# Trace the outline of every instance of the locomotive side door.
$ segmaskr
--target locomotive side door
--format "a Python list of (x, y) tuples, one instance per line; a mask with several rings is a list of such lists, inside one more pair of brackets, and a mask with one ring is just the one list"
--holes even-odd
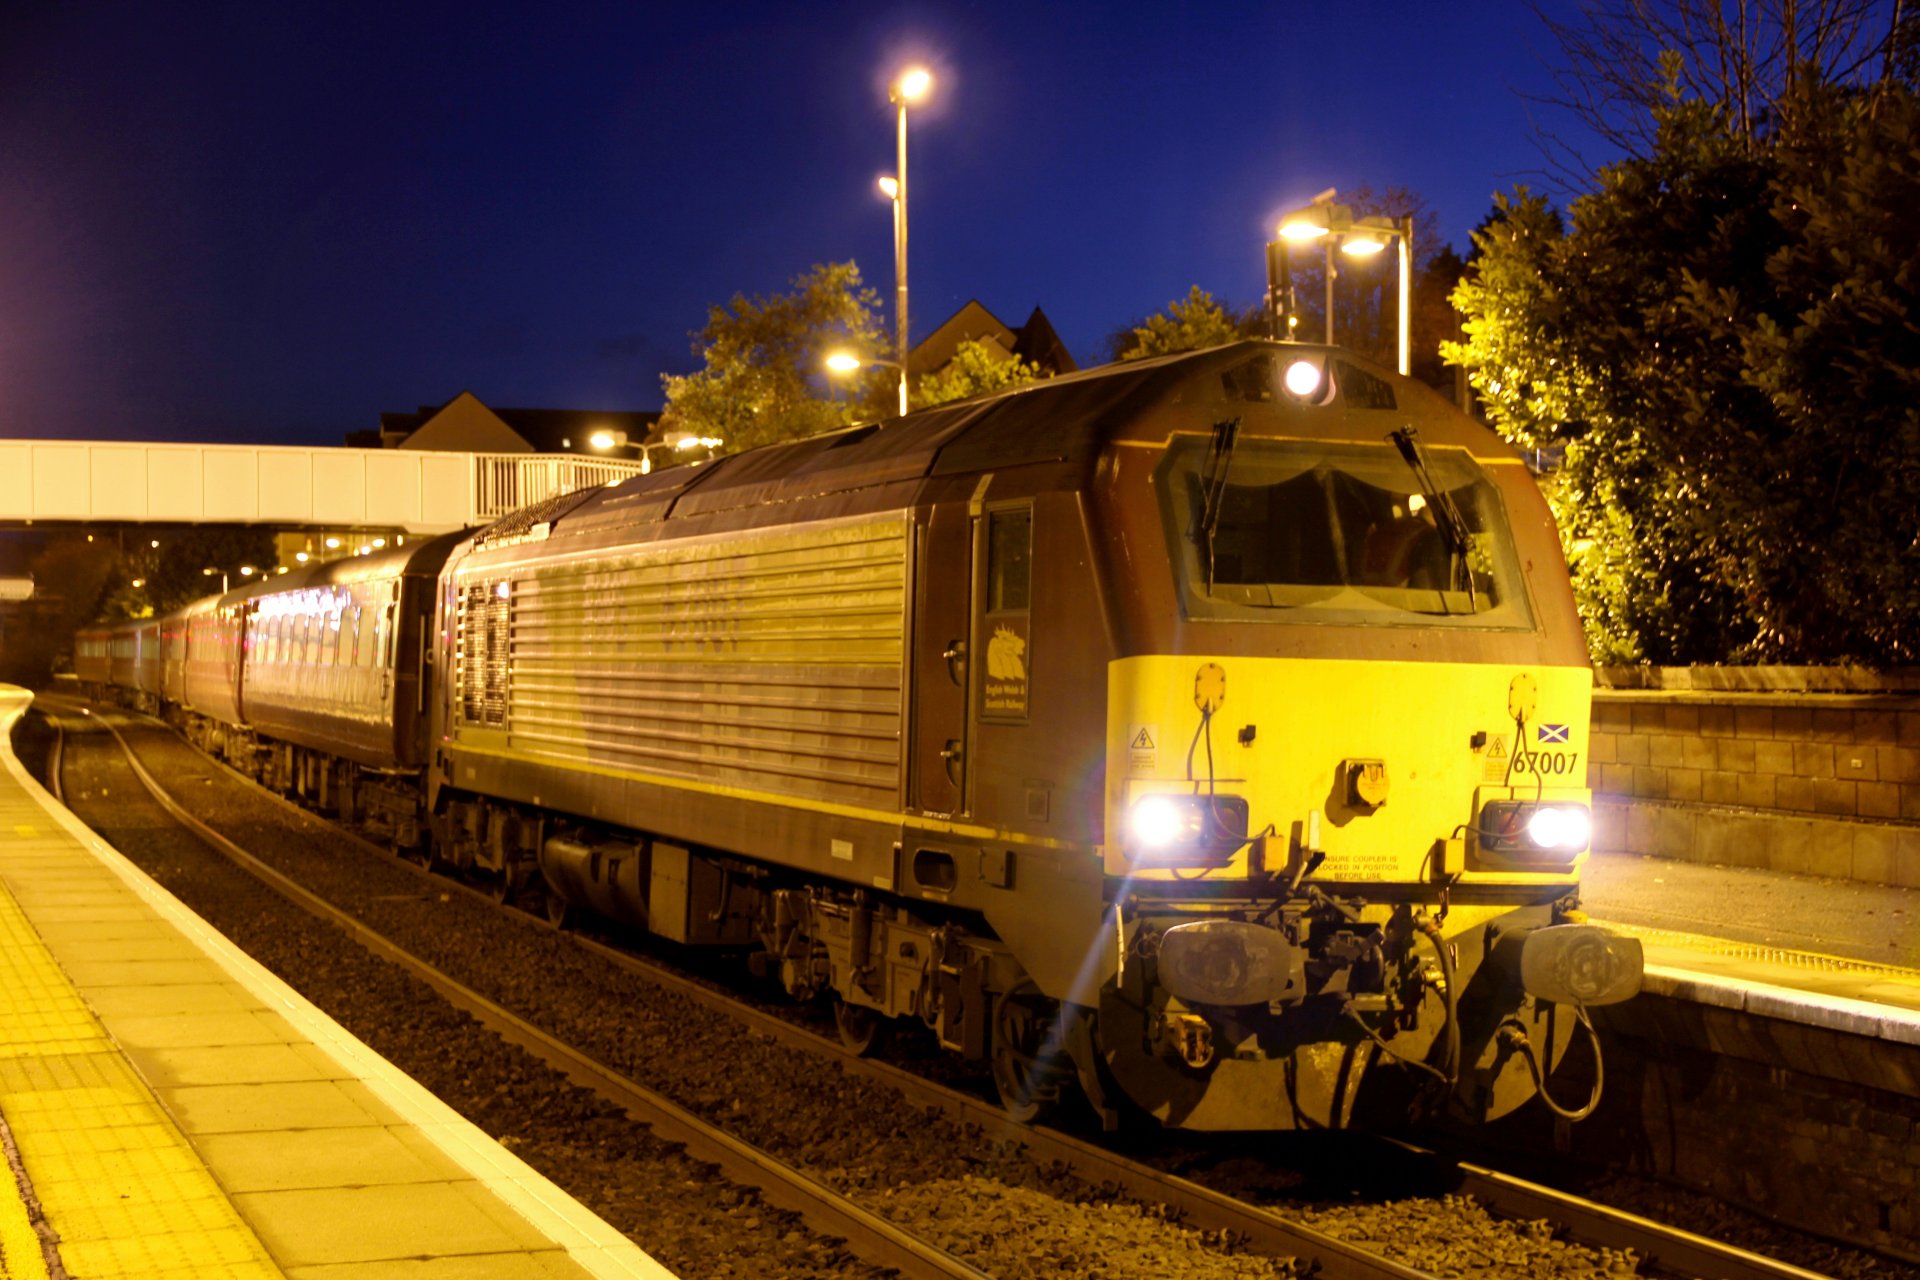
[(965, 501), (933, 503), (924, 524), (915, 523), (916, 553), (913, 578), (912, 735), (909, 775), (909, 805), (923, 812), (952, 815), (968, 811), (968, 683), (970, 676), (969, 634), (974, 593), (973, 517)]

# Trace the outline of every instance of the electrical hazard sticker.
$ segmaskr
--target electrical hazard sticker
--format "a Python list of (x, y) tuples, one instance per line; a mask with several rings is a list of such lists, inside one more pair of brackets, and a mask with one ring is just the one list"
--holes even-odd
[(1495, 734), (1490, 737), (1485, 750), (1484, 761), (1483, 781), (1493, 783), (1504, 783), (1508, 772), (1510, 754), (1507, 736)]
[(1128, 769), (1130, 773), (1154, 773), (1157, 769), (1157, 742), (1159, 733), (1157, 725), (1137, 724), (1129, 727), (1127, 744), (1128, 758)]

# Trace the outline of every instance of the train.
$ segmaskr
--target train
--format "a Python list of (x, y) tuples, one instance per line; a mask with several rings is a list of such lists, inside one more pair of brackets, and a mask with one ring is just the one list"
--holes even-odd
[(540, 892), (555, 923), (592, 912), (686, 947), (735, 949), (798, 1000), (829, 1000), (842, 1039), (864, 1053), (889, 1026), (924, 1025), (945, 1049), (983, 1063), (1006, 1109), (1027, 1121), (1066, 1111), (1196, 1130), (1388, 1129), (1437, 1118), (1482, 1125), (1537, 1099), (1575, 1119), (1597, 1101), (1599, 1063), (1579, 1069), (1594, 1097), (1555, 1097), (1589, 1010), (1638, 992), (1640, 944), (1585, 920), (1578, 889), (1591, 844), (1589, 660), (1555, 526), (1522, 457), (1428, 387), (1336, 347), (1248, 341), (1097, 369), (548, 499), (481, 528), (277, 575), (155, 619), (82, 632), (74, 664), (83, 685), (174, 719), (195, 742), (266, 785), (519, 901)]

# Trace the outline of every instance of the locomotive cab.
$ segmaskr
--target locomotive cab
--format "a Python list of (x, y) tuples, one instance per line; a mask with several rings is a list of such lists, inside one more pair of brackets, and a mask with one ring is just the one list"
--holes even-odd
[(1581, 923), (1576, 895), (1591, 836), (1591, 796), (1584, 784), (1591, 676), (1554, 529), (1522, 460), (1425, 389), (1329, 349), (1249, 345), (1219, 370), (1216, 395), (1185, 394), (1159, 418), (1165, 429), (1115, 440), (1104, 507), (1116, 530), (1122, 592), (1145, 625), (1109, 668), (1106, 872), (1120, 979), (1101, 998), (1104, 1061), (1128, 1096), (1168, 1123), (1207, 1128), (1339, 1126), (1448, 1105), (1485, 1120), (1532, 1097), (1589, 1006), (1627, 997), (1639, 987), (1639, 945)]

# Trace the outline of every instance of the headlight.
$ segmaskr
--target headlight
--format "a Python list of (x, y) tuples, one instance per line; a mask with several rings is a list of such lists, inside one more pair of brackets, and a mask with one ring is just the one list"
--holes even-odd
[(1475, 841), (1483, 860), (1511, 869), (1532, 870), (1564, 868), (1589, 846), (1591, 835), (1591, 815), (1586, 805), (1569, 802), (1536, 802), (1500, 800), (1483, 805), (1475, 831)]
[(1228, 795), (1198, 795), (1155, 793), (1138, 798), (1126, 816), (1124, 846), (1131, 861), (1158, 866), (1224, 866), (1247, 841), (1248, 803), (1243, 797)]
[(1527, 819), (1527, 835), (1532, 842), (1543, 849), (1562, 849), (1577, 851), (1586, 847), (1590, 838), (1590, 821), (1584, 806), (1544, 806), (1534, 811)]

